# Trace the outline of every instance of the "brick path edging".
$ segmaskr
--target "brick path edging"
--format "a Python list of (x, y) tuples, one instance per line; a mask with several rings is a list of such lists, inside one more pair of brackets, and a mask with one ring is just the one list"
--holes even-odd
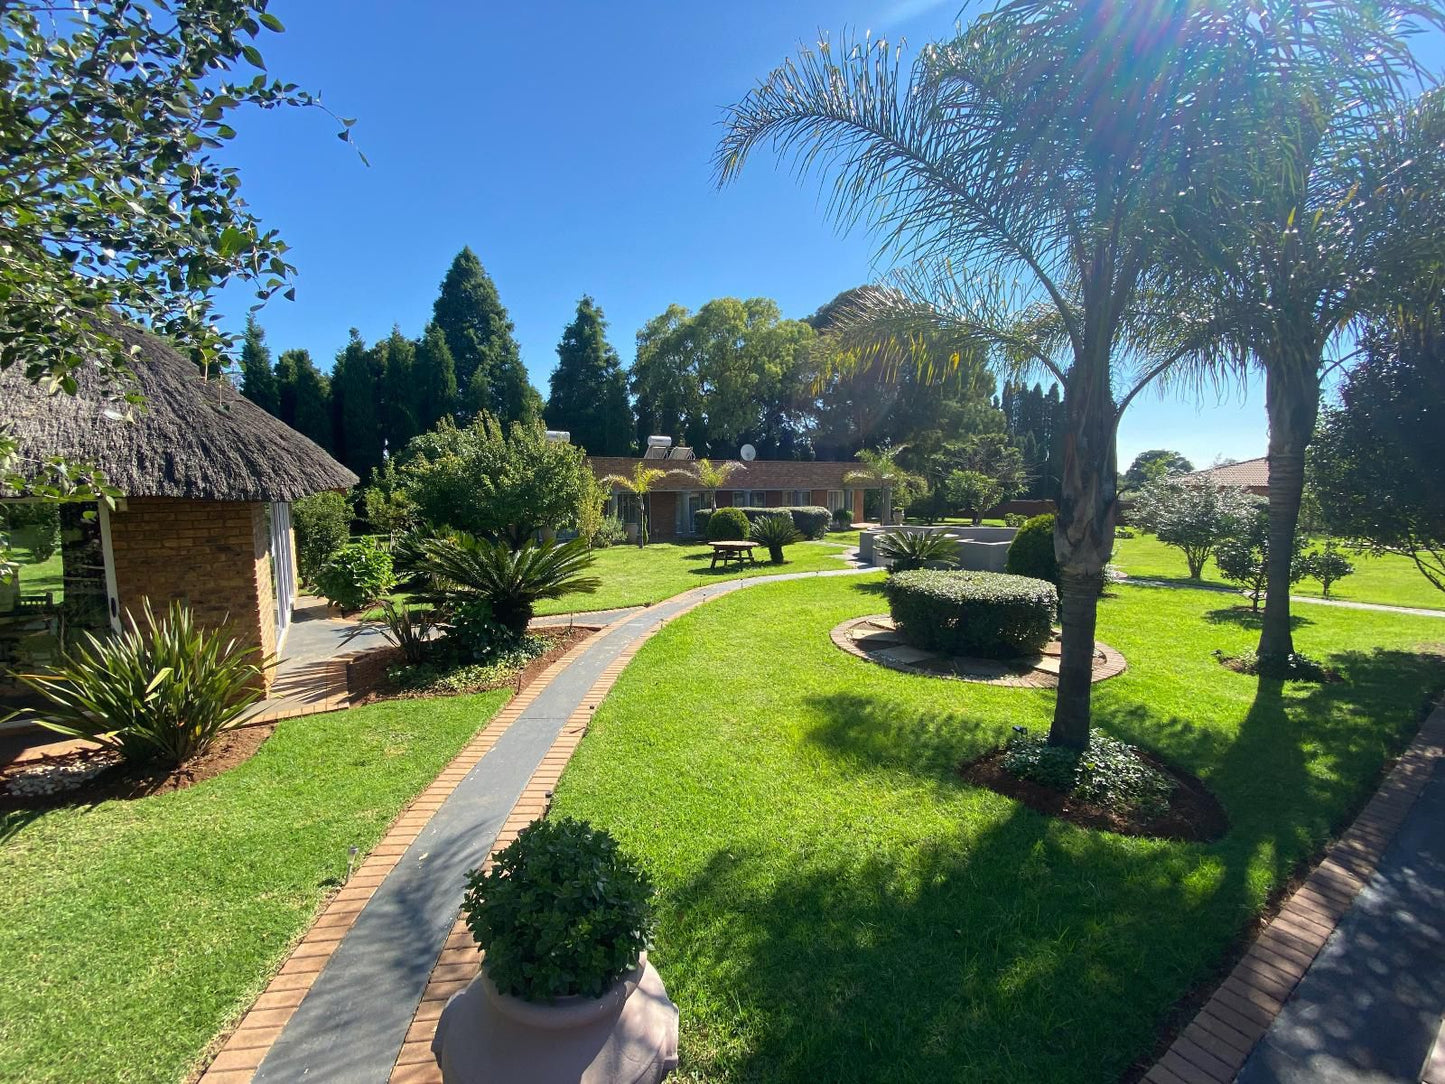
[(1325, 857), (1254, 942), (1205, 1004), (1143, 1078), (1144, 1084), (1229, 1084), (1238, 1073), (1359, 893), (1372, 878), (1379, 860), (1433, 772), (1436, 760), (1445, 754), (1445, 705), (1437, 706), (1350, 828), (1328, 850)]

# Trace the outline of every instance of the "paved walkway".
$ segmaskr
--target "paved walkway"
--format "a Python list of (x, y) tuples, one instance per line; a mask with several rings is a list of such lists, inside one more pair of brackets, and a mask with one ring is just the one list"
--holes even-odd
[[(1445, 609), (1436, 609), (1361, 602), (1346, 600), (1290, 595), (1291, 602), (1359, 610), (1385, 612), (1428, 617), (1445, 618)], [(1130, 576), (1122, 581), (1125, 585), (1176, 589), (1201, 590), (1238, 596), (1243, 596), (1241, 591), (1223, 585), (1143, 578)]]
[(204, 1084), (313, 1081), (380, 1084), (391, 1079), (405, 1044), (411, 1054), (424, 1053), (425, 1043), (409, 1040), (437, 961), (452, 942), (466, 871), (481, 865), (508, 834), (546, 811), (543, 802), (518, 804), (526, 787), (548, 766), (557, 775), (586, 726), (565, 727), (586, 717), (639, 644), (665, 623), (701, 603), (761, 583), (850, 575), (874, 570), (851, 568), (736, 579), (709, 584), (649, 607), (629, 611), (573, 650), (506, 707), (399, 820), (348, 885), (337, 894), (208, 1069)]

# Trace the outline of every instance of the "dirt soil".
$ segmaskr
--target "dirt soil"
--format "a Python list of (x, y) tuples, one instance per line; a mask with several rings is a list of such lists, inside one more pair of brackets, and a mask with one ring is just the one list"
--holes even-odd
[(1004, 750), (998, 749), (959, 766), (958, 772), (966, 781), (1019, 801), (1037, 811), (1089, 829), (1104, 830), (1126, 835), (1170, 839), (1191, 842), (1210, 842), (1221, 837), (1228, 829), (1228, 820), (1220, 804), (1196, 777), (1174, 768), (1146, 752), (1140, 752), (1141, 759), (1174, 780), (1176, 786), (1167, 813), (1149, 818), (1139, 813), (1124, 813), (1088, 802), (1076, 800), (1062, 792), (1016, 776), (1004, 769), (1002, 762)]

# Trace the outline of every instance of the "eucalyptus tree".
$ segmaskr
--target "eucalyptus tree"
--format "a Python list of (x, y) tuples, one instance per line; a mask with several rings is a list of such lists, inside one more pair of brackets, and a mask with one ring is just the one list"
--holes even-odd
[(799, 174), (832, 177), (830, 212), (844, 228), (863, 224), (879, 235), (883, 249), (914, 263), (890, 285), (858, 292), (834, 333), (866, 363), (887, 366), (909, 359), (927, 371), (983, 357), (1015, 369), (1046, 372), (1064, 388), (1065, 436), (1055, 547), (1061, 568), (1063, 641), (1059, 688), (1050, 742), (1080, 748), (1088, 746), (1093, 646), (1099, 579), (1112, 548), (1116, 501), (1116, 430), (1120, 415), (1139, 390), (1168, 368), (1178, 354), (1173, 331), (1156, 340), (1138, 332), (1164, 324), (1133, 319), (1199, 155), (1215, 152), (1211, 139), (1225, 83), (1219, 76), (1232, 30), (1224, 13), (1165, 0), (1120, 4), (1094, 0), (1013, 0), (979, 17), (953, 40), (926, 46), (906, 71), (898, 53), (882, 42), (845, 43), (836, 51), (825, 41), (784, 63), (730, 111), (716, 161), (720, 183), (733, 179), (760, 145), (792, 160)]
[[(1264, 373), (1269, 432), (1269, 579), (1258, 653), (1264, 671), (1284, 671), (1293, 652), (1289, 596), (1293, 544), (1303, 491), (1305, 454), (1316, 425), (1323, 381), (1350, 353), (1363, 322), (1373, 312), (1388, 311), (1445, 249), (1445, 216), (1440, 194), (1445, 182), (1445, 109), (1438, 93), (1410, 98), (1425, 77), (1411, 50), (1412, 35), (1426, 25), (1445, 26), (1445, 9), (1435, 0), (1342, 0), (1306, 5), (1294, 0), (1257, 0), (1258, 15), (1241, 57), (1231, 154), (1221, 160), (1224, 183), (1212, 186), (1183, 218), (1189, 245), (1177, 264), (1210, 326), (1225, 327), (1235, 366), (1251, 359)], [(1207, 345), (1216, 362), (1221, 355), (1216, 343)]]

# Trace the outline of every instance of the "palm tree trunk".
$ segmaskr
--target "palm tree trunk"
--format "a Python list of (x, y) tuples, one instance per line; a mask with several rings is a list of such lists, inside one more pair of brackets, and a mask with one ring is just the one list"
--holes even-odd
[(1314, 431), (1319, 405), (1319, 358), (1305, 350), (1285, 348), (1277, 351), (1275, 357), (1263, 357), (1266, 373), (1266, 401), (1269, 424), (1269, 508), (1267, 576), (1261, 634), (1257, 650), (1261, 673), (1283, 673), (1293, 652), (1290, 603), (1291, 565), (1304, 481), (1304, 455)]
[(1080, 749), (1089, 745), (1094, 642), (1100, 581), (1112, 549), (1117, 500), (1116, 487), (1117, 456), (1114, 407), (1107, 383), (1108, 365), (1075, 365), (1081, 379), (1065, 393), (1067, 428), (1065, 433), (1060, 506), (1055, 525), (1055, 550), (1060, 568), (1062, 638), (1059, 680), (1055, 710), (1049, 736), (1050, 744)]

